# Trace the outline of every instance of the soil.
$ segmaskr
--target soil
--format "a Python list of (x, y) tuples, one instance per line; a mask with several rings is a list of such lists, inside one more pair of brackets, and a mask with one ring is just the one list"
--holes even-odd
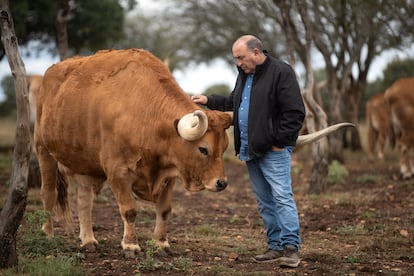
[[(300, 253), (302, 262), (297, 269), (280, 268), (276, 263), (257, 264), (251, 258), (266, 250), (265, 235), (257, 209), (256, 201), (252, 194), (245, 165), (238, 161), (230, 161), (225, 164), (229, 182), (227, 189), (218, 193), (205, 192), (189, 193), (180, 185), (175, 186), (173, 210), (168, 229), (170, 246), (173, 252), (172, 256), (165, 256), (161, 254), (150, 255), (142, 253), (135, 256), (125, 256), (120, 245), (123, 229), (117, 206), (109, 189), (105, 189), (95, 201), (93, 215), (95, 236), (100, 244), (95, 252), (84, 250), (82, 266), (92, 275), (287, 275), (414, 275), (414, 180), (400, 180), (398, 176), (398, 159), (394, 154), (385, 161), (372, 161), (363, 153), (346, 153), (344, 163), (349, 173), (342, 183), (330, 184), (324, 193), (312, 196), (308, 193), (311, 170), (310, 153), (303, 151), (295, 155), (292, 169), (294, 193), (300, 215), (302, 246)], [(149, 252), (148, 241), (154, 226), (155, 214), (150, 204), (140, 203), (140, 210), (136, 225), (138, 240), (144, 252)]]

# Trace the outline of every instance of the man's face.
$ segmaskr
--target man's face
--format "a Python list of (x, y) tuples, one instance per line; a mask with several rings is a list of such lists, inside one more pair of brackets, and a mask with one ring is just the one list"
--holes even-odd
[(239, 67), (245, 72), (243, 73), (249, 74), (254, 73), (256, 68), (258, 57), (258, 49), (254, 49), (253, 51), (247, 49), (247, 48), (246, 44), (242, 43), (237, 43), (233, 46), (232, 53), (233, 51), (233, 56), (236, 61), (238, 67)]

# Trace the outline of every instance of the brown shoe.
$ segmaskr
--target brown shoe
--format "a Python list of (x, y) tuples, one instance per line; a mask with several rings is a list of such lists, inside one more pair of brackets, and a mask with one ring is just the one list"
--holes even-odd
[(280, 260), (280, 267), (294, 268), (298, 267), (298, 266), (300, 262), (298, 248), (292, 245), (287, 245), (284, 250), (283, 253), (284, 257), (283, 255), (279, 260)]
[(274, 262), (278, 260), (279, 258), (283, 257), (283, 251), (279, 251), (270, 249), (268, 249), (264, 254), (258, 255), (253, 258), (254, 261), (260, 263), (265, 263)]

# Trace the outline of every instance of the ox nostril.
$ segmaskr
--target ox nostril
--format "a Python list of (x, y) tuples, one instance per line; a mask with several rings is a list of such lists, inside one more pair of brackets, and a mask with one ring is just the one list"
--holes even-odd
[(224, 190), (227, 186), (227, 181), (225, 180), (218, 180), (216, 184), (216, 187), (218, 191)]

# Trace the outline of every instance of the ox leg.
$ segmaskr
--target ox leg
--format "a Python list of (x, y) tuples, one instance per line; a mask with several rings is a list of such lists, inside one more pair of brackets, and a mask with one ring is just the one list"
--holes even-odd
[(378, 142), (378, 158), (381, 160), (385, 159), (384, 158), (384, 151), (386, 140), (386, 134), (384, 133), (379, 133)]
[(171, 254), (170, 249), (169, 251), (170, 246), (167, 237), (167, 228), (168, 220), (170, 216), (172, 209), (172, 193), (174, 185), (174, 180), (167, 180), (166, 186), (160, 195), (155, 205), (156, 211), (156, 223), (154, 231), (154, 240), (156, 241), (156, 245), (163, 249), (166, 253)]
[(368, 150), (370, 158), (373, 158), (374, 154), (375, 147), (378, 137), (378, 132), (372, 127), (374, 126), (369, 126), (368, 129), (367, 138), (368, 136)]
[(136, 252), (140, 252), (141, 250), (136, 238), (135, 225), (135, 220), (138, 212), (137, 203), (134, 198), (131, 184), (119, 178), (117, 179), (111, 178), (109, 181), (112, 190), (116, 198), (121, 216), (124, 225), (124, 229), (123, 238), (121, 244), (123, 250), (133, 253)]
[(400, 171), (402, 179), (409, 179), (411, 176), (410, 167), (409, 162), (410, 164), (410, 156), (409, 149), (405, 143), (400, 143)]
[[(44, 210), (49, 212), (51, 215), (53, 212), (53, 210), (57, 202), (57, 193), (56, 189), (57, 183), (57, 162), (49, 154), (45, 148), (41, 147), (37, 147), (37, 152), (39, 164), (41, 175), (41, 194)], [(51, 216), (47, 221), (43, 224), (42, 229), (48, 237), (53, 237), (53, 221)]]
[(94, 238), (92, 217), (93, 201), (95, 196), (94, 189), (95, 183), (99, 185), (103, 180), (90, 177), (86, 176), (75, 175), (78, 184), (77, 195), (77, 208), (79, 220), (80, 228), (80, 232), (79, 237), (81, 240), (81, 247), (91, 246), (93, 251), (98, 244), (98, 241)]
[(414, 177), (414, 131), (412, 130), (410, 130), (410, 132), (407, 136), (406, 142), (407, 148), (407, 156), (408, 162), (407, 160), (409, 173), (409, 178)]

